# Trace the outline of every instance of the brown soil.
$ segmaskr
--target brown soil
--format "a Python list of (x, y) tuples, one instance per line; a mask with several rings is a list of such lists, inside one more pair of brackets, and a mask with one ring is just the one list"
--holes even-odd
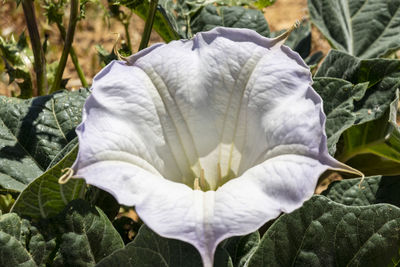
[[(269, 24), (270, 29), (273, 31), (281, 30), (290, 28), (298, 19), (300, 21), (304, 19), (308, 20), (309, 19), (307, 3), (307, 0), (277, 0), (275, 4), (267, 8), (265, 8), (264, 13), (265, 17)], [(312, 51), (322, 51), (326, 55), (330, 49), (330, 45), (324, 38), (317, 28), (313, 26), (312, 31)]]
[[(92, 4), (88, 7), (86, 18), (78, 23), (73, 46), (78, 56), (81, 65), (89, 83), (95, 75), (101, 68), (95, 45), (100, 44), (107, 50), (110, 51), (115, 43), (117, 38), (117, 32), (124, 40), (124, 27), (120, 22), (112, 18), (106, 17), (104, 12), (106, 1), (102, 0), (103, 6), (96, 4)], [(277, 0), (275, 4), (265, 9), (264, 13), (272, 31), (289, 28), (296, 21), (308, 16), (307, 11), (307, 0)], [(11, 32), (16, 38), (20, 33), (26, 29), (25, 22), (21, 6), (16, 8), (15, 1), (7, 1), (0, 6), (0, 16), (3, 18), (0, 21), (0, 36), (10, 36)], [(57, 29), (54, 25), (47, 25), (45, 19), (41, 13), (42, 9), (37, 5), (37, 15), (39, 16), (40, 26), (43, 29), (50, 35), (50, 43), (56, 46), (47, 54), (47, 62), (58, 61), (62, 49), (62, 40)], [(143, 20), (133, 14), (130, 20), (130, 32), (133, 50), (137, 52), (144, 24)], [(68, 58), (67, 66), (64, 73), (64, 78), (70, 78), (67, 87), (71, 89), (75, 88), (79, 88), (81, 85), (72, 63)], [(13, 84), (7, 86), (8, 77), (4, 72), (4, 66), (0, 65), (0, 94), (10, 96), (12, 91), (17, 90), (17, 86)], [(329, 46), (317, 31), (313, 29), (313, 50), (321, 50), (325, 52), (329, 51)], [(162, 42), (162, 39), (153, 31), (150, 43)], [(65, 14), (69, 14), (68, 9)]]

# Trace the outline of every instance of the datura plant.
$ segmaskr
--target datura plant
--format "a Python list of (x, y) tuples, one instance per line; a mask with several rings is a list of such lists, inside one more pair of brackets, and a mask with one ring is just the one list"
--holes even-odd
[(225, 238), (251, 233), (283, 212), (288, 213), (298, 208), (313, 195), (318, 179), (322, 173), (329, 169), (359, 174), (357, 171), (339, 162), (328, 154), (324, 128), (325, 120), (321, 99), (311, 86), (312, 82), (310, 70), (297, 53), (283, 45), (283, 38), (272, 39), (264, 38), (252, 30), (216, 28), (208, 32), (199, 33), (192, 39), (154, 45), (122, 61), (113, 61), (94, 78), (92, 93), (85, 103), (82, 122), (77, 129), (79, 140), (79, 154), (73, 166), (74, 178), (84, 178), (86, 182), (111, 193), (121, 204), (135, 207), (138, 214), (147, 225), (161, 236), (182, 240), (195, 246), (201, 255), (204, 267), (212, 266), (216, 246)]

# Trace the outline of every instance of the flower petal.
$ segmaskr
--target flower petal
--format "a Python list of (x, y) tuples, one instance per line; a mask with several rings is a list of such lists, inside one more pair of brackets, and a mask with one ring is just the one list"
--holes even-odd
[[(112, 62), (94, 78), (93, 92), (85, 104), (83, 122), (77, 129), (80, 145), (78, 157), (73, 167), (77, 176), (84, 177), (88, 183), (99, 187), (113, 194), (121, 204), (134, 205), (139, 215), (148, 226), (162, 236), (179, 239), (193, 244), (200, 251), (205, 266), (212, 266), (214, 250), (219, 242), (227, 237), (250, 233), (282, 212), (289, 212), (299, 207), (312, 195), (320, 174), (329, 168), (355, 171), (331, 158), (327, 152), (324, 128), (325, 116), (322, 111), (321, 100), (311, 87), (311, 76), (308, 68), (299, 56), (288, 48), (261, 36), (251, 30), (218, 28), (209, 32), (197, 34), (192, 40), (171, 42), (167, 45), (157, 45), (138, 53), (126, 62)], [(205, 192), (192, 189), (195, 179), (202, 176), (202, 170), (210, 188), (218, 190)], [(229, 181), (223, 177), (238, 177)]]

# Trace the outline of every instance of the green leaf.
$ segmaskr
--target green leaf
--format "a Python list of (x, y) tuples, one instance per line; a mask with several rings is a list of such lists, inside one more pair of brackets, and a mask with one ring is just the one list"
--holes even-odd
[(57, 155), (76, 135), (75, 128), (81, 121), (82, 107), (85, 100), (89, 93), (87, 89), (71, 92), (65, 91), (60, 91), (50, 95), (33, 98), (28, 100), (24, 100), (0, 96), (0, 187), (10, 190), (21, 191), (25, 188), (27, 184), (44, 172), (52, 161)]
[(70, 153), (65, 156), (58, 164), (48, 170), (28, 185), (21, 193), (17, 199), (11, 211), (23, 216), (28, 216), (34, 218), (46, 218), (54, 216), (61, 212), (70, 201), (77, 198), (83, 197), (85, 188), (85, 184), (83, 180), (79, 179), (72, 179), (65, 184), (59, 184), (58, 180), (63, 174), (62, 170), (65, 168), (71, 167), (76, 157), (78, 150), (78, 145), (76, 144)]
[(306, 64), (309, 65), (312, 72), (313, 73), (314, 73), (313, 71), (317, 66), (320, 61), (321, 61), (324, 56), (323, 52), (319, 51), (316, 52), (310, 55), (306, 58), (305, 59)]
[[(266, 37), (269, 33), (268, 25), (261, 11), (257, 10), (249, 9), (243, 6), (255, 6), (259, 7), (272, 4), (275, 1), (229, 0), (193, 1), (189, 0), (179, 0), (175, 1), (169, 0), (158, 0), (158, 11), (156, 14), (153, 27), (166, 42), (183, 38), (188, 39), (192, 38), (195, 33), (202, 31), (206, 31), (218, 26), (242, 28), (249, 28), (255, 30)], [(135, 4), (133, 8), (134, 12), (141, 18), (146, 19), (149, 7), (149, 1), (144, 1), (139, 4)]]
[(194, 34), (190, 28), (191, 22), (191, 18), (195, 13), (200, 12), (203, 7), (209, 4), (213, 4), (215, 2), (214, 0), (208, 1), (195, 1), (179, 0), (175, 1), (169, 0), (159, 0), (159, 8), (160, 12), (165, 18), (165, 20), (173, 31), (178, 35), (178, 39), (183, 38), (190, 39)]
[(303, 59), (307, 58), (310, 54), (311, 50), (311, 26), (309, 21), (303, 21), (298, 27), (291, 32), (289, 36), (285, 42), (285, 44), (300, 54), (300, 55)]
[(51, 219), (45, 220), (41, 220), (35, 225), (25, 219), (21, 219), (17, 214), (11, 213), (0, 216), (0, 266), (93, 266), (103, 258), (109, 255), (114, 251), (123, 247), (123, 243), (118, 233), (113, 227), (111, 223), (100, 209), (91, 206), (86, 202), (82, 200), (76, 200), (69, 203), (62, 213)]
[[(130, 9), (137, 15), (144, 20), (147, 18), (149, 10), (149, 0), (108, 0), (108, 5), (111, 15), (121, 21), (129, 17), (121, 10), (120, 10), (119, 6), (124, 6)], [(153, 24), (153, 28), (160, 36), (164, 41), (169, 42), (175, 40), (180, 39), (178, 34), (174, 30), (167, 18), (168, 17), (160, 5), (155, 15)], [(166, 2), (159, 1), (159, 4), (173, 4), (175, 3), (164, 1)]]
[(232, 260), (233, 266), (237, 267), (241, 267), (245, 266), (245, 265), (248, 260), (256, 250), (259, 244), (260, 240), (260, 236), (258, 231), (245, 236), (232, 237), (222, 242), (221, 247), (225, 249), (229, 254)]
[[(181, 38), (171, 23), (173, 22), (168, 19), (167, 11), (171, 16), (173, 11), (173, 10), (163, 8), (163, 5), (174, 5), (173, 1), (165, 0), (159, 0), (159, 5), (156, 13), (153, 24), (153, 28), (160, 36), (165, 42), (169, 42), (173, 40), (177, 40)], [(145, 0), (138, 5), (133, 9), (134, 13), (140, 17), (144, 20), (146, 20), (149, 10), (149, 1)]]
[[(49, 85), (53, 84), (55, 79), (56, 74), (59, 63), (58, 61), (55, 61), (50, 64), (48, 62), (46, 65), (46, 78)], [(62, 89), (66, 89), (66, 85), (69, 79), (70, 78), (66, 78), (61, 80), (60, 87)]]
[[(178, 240), (163, 238), (152, 231), (147, 226), (143, 225), (140, 229), (135, 239), (124, 248), (117, 251), (102, 260), (96, 267), (128, 266), (133, 267), (153, 266), (178, 267), (201, 267), (202, 263), (200, 255), (192, 245)], [(226, 241), (224, 245), (218, 246), (215, 255), (214, 266), (219, 267), (225, 267), (242, 266), (237, 264), (233, 265), (232, 259), (228, 253), (228, 249), (233, 252), (237, 262), (240, 261), (241, 257), (246, 257), (252, 249), (252, 242), (256, 239), (255, 235), (250, 235), (241, 239), (241, 238), (230, 241)], [(237, 251), (242, 248), (244, 251)]]
[(328, 40), (334, 49), (344, 51), (361, 58), (372, 58), (384, 56), (400, 47), (400, 40), (398, 37), (400, 34), (400, 0), (394, 0), (390, 1), (384, 0), (376, 0), (372, 1), (360, 0), (309, 0), (308, 5), (311, 19)]
[(85, 196), (85, 200), (89, 201), (91, 204), (96, 206), (100, 208), (107, 216), (110, 220), (112, 220), (117, 216), (120, 209), (120, 205), (114, 197), (109, 193), (105, 191), (93, 186), (89, 186), (87, 191), (86, 192)]
[(207, 5), (197, 14), (192, 17), (190, 25), (190, 30), (192, 34), (203, 31), (208, 31), (214, 28), (219, 26), (235, 28), (246, 28), (254, 30), (260, 34), (264, 36), (269, 36), (269, 29), (268, 24), (265, 19), (263, 13), (258, 10), (248, 9), (243, 7), (237, 6), (222, 6), (220, 7), (212, 5)]
[(32, 81), (30, 72), (33, 64), (33, 55), (27, 43), (25, 35), (23, 31), (19, 37), (18, 41), (15, 40), (13, 35), (9, 40), (5, 40), (0, 35), (0, 47), (1, 55), (4, 61), (6, 70), (9, 77), (9, 83), (16, 81), (21, 90), (20, 98), (28, 98), (32, 96)]
[(370, 177), (342, 180), (333, 182), (322, 194), (334, 201), (345, 205), (354, 206), (368, 205), (382, 203), (388, 203), (400, 207), (400, 176), (372, 176)]
[(46, 240), (36, 227), (32, 226), (27, 220), (19, 218), (15, 213), (0, 215), (0, 266), (44, 266), (51, 252), (55, 247), (55, 240)]
[(201, 267), (202, 265), (201, 257), (193, 246), (187, 243), (180, 241), (161, 237), (149, 229), (147, 226), (143, 225), (140, 229), (135, 239), (124, 248), (115, 252), (111, 255), (101, 261), (98, 265), (98, 267), (107, 266), (151, 266), (192, 267), (196, 266)]
[[(399, 129), (395, 122), (396, 116), (396, 91), (400, 85), (400, 60), (376, 59), (361, 60), (345, 53), (333, 50), (329, 53), (316, 74), (314, 87), (321, 95), (324, 101), (324, 110), (327, 114), (327, 122), (326, 129), (328, 136), (328, 144), (329, 150), (332, 155), (336, 152), (336, 157), (354, 167), (359, 169), (367, 175), (374, 175), (381, 174), (394, 175), (399, 173), (400, 150)], [(341, 139), (337, 142), (342, 133)]]
[(68, 205), (60, 216), (57, 221), (63, 229), (59, 240), (59, 248), (55, 256), (54, 261), (52, 266), (93, 266), (105, 257), (109, 255), (114, 251), (123, 247), (123, 241), (106, 216), (100, 209), (89, 205), (85, 200), (74, 200)]
[(193, 37), (197, 32), (210, 30), (215, 27), (220, 26), (242, 28), (247, 28), (255, 30), (264, 36), (268, 36), (269, 32), (268, 24), (260, 10), (249, 9), (243, 6), (250, 6), (254, 4), (254, 1), (248, 0), (231, 1), (227, 0), (195, 1), (181, 0), (175, 1), (167, 0), (160, 0), (159, 5), (160, 11), (166, 19), (170, 28), (177, 33), (179, 37), (189, 39)]
[(7, 40), (0, 36), (0, 50), (3, 57), (14, 66), (18, 67), (25, 68), (24, 70), (29, 71), (29, 65), (31, 65), (33, 61), (33, 54), (28, 45), (26, 39), (24, 32), (22, 32), (17, 41), (15, 39), (13, 35)]
[(359, 116), (355, 107), (356, 102), (363, 98), (368, 87), (368, 82), (355, 85), (348, 81), (336, 78), (322, 77), (316, 77), (314, 80), (313, 87), (324, 101), (324, 111), (326, 115), (326, 132), (328, 139), (328, 149), (330, 154), (334, 155), (336, 151), (336, 145), (343, 132), (355, 124)]
[(108, 64), (113, 60), (117, 60), (118, 58), (116, 54), (114, 52), (114, 50), (113, 50), (110, 52), (107, 51), (104, 47), (100, 45), (96, 45), (95, 47), (97, 51), (100, 61), (101, 62), (102, 62), (104, 66)]
[(51, 168), (53, 167), (60, 161), (68, 154), (73, 150), (76, 149), (76, 145), (78, 144), (78, 138), (76, 137), (70, 142), (56, 155), (48, 166), (46, 170), (47, 171)]
[(56, 23), (63, 24), (63, 19), (65, 6), (67, 1), (63, 0), (58, 1), (44, 0), (43, 0), (42, 5), (42, 6), (44, 10), (44, 15), (45, 15), (47, 19), (49, 24)]
[(3, 213), (8, 213), (13, 205), (15, 201), (15, 200), (11, 194), (1, 194), (0, 192), (0, 214)]
[[(314, 77), (327, 77), (343, 79), (355, 85), (369, 82), (367, 94), (355, 103), (354, 112), (357, 114), (356, 123), (359, 124), (380, 118), (388, 108), (395, 95), (396, 90), (400, 85), (400, 60), (378, 59), (373, 59), (363, 60), (339, 51), (331, 50), (316, 73)], [(326, 103), (333, 99), (327, 99)], [(322, 88), (320, 92), (324, 89)]]
[(10, 84), (15, 81), (19, 87), (21, 91), (19, 98), (25, 99), (31, 97), (32, 95), (32, 90), (33, 90), (31, 77), (29, 71), (18, 67), (15, 68), (9, 64), (5, 58), (4, 60), (6, 69), (9, 76), (9, 84)]
[(314, 196), (299, 209), (289, 214), (285, 214), (275, 221), (263, 237), (258, 248), (250, 259), (247, 266), (371, 266), (386, 266), (392, 262), (392, 258), (398, 257), (400, 240), (400, 209), (388, 204), (380, 204), (369, 206), (347, 206), (334, 202), (323, 196)]
[(368, 92), (364, 98), (355, 106), (359, 114), (358, 123), (361, 123), (376, 119), (383, 115), (394, 97), (396, 90), (400, 85), (400, 61), (387, 59), (371, 59), (363, 60), (342, 52), (335, 50), (331, 50), (316, 73), (314, 77), (328, 77), (344, 79), (354, 84), (369, 82), (369, 87)]
[(372, 121), (358, 125), (353, 126), (343, 133), (343, 144), (342, 152), (336, 156), (338, 159), (360, 170), (366, 175), (374, 175), (378, 174), (389, 175), (395, 175), (400, 174), (400, 128), (396, 122), (396, 117), (399, 100), (398, 91), (397, 96), (392, 102), (389, 108), (382, 117), (377, 120)]

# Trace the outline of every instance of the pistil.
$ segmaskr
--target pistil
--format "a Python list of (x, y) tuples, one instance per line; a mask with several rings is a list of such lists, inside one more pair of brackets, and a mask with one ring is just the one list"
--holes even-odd
[(200, 177), (196, 177), (194, 181), (194, 187), (193, 185), (194, 190), (199, 190), (206, 191), (208, 187), (208, 185), (205, 179), (204, 170), (202, 167), (200, 170)]

